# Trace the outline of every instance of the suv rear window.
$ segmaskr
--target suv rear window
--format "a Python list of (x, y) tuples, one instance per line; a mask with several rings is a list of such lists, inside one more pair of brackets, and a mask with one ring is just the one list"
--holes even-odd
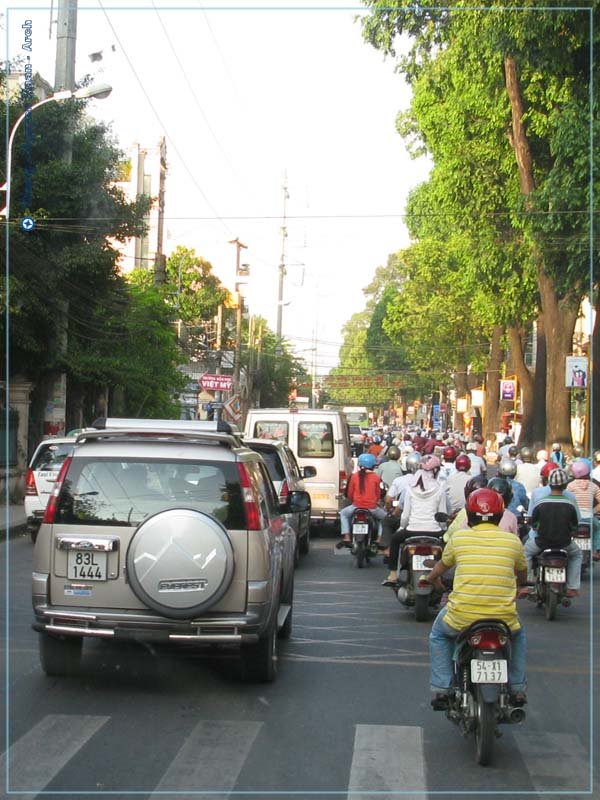
[(260, 454), (265, 462), (270, 476), (273, 481), (282, 481), (286, 478), (285, 469), (278, 452), (274, 449), (267, 447), (262, 447), (259, 445), (253, 443), (251, 446), (252, 449)]
[(262, 421), (260, 422), (256, 422), (254, 427), (253, 438), (273, 439), (289, 443), (289, 426), (287, 422), (271, 421)]
[(319, 458), (332, 458), (334, 454), (333, 431), (331, 422), (300, 422), (298, 425), (298, 457)]
[(133, 526), (142, 522), (146, 517), (166, 508), (183, 506), (200, 510), (213, 515), (228, 529), (242, 529), (246, 527), (242, 495), (236, 462), (184, 461), (81, 457), (73, 459), (61, 492), (56, 520), (60, 524)]
[(63, 462), (73, 449), (75, 443), (55, 443), (50, 442), (40, 447), (31, 464), (31, 469), (36, 470), (55, 471), (59, 470)]

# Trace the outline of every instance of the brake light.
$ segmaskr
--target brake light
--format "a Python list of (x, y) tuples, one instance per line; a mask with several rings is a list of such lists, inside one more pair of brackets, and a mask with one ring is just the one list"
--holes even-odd
[(469, 637), (468, 641), (471, 646), (486, 650), (494, 650), (499, 649), (507, 643), (507, 638), (506, 636), (495, 631), (482, 631)]
[(580, 524), (577, 531), (575, 535), (576, 538), (590, 538), (590, 530), (588, 524)]
[(241, 488), (246, 520), (246, 526), (248, 530), (262, 530), (261, 517), (258, 501), (252, 486), (249, 473), (245, 465), (241, 463), (237, 465)]
[(63, 462), (57, 476), (53, 490), (46, 506), (43, 519), (43, 523), (54, 524), (58, 506), (58, 502), (61, 489), (72, 460), (72, 456), (68, 456)]
[(348, 477), (346, 472), (344, 471), (340, 471), (339, 474), (339, 491), (340, 493), (344, 492), (347, 486), (348, 481)]
[(363, 511), (359, 511), (354, 513), (354, 520), (358, 522), (368, 522), (369, 516), (366, 512)]
[(286, 478), (284, 479), (279, 494), (279, 500), (281, 504), (287, 502), (290, 492), (288, 483)]
[(542, 563), (544, 567), (559, 568), (565, 568), (567, 561), (563, 558), (558, 558), (554, 559), (543, 559)]
[(35, 477), (32, 469), (28, 467), (26, 474), (26, 481), (25, 494), (28, 496), (37, 496), (38, 493), (35, 481)]
[(423, 555), (432, 555), (433, 553), (432, 549), (430, 545), (415, 545), (414, 548), (414, 554)]

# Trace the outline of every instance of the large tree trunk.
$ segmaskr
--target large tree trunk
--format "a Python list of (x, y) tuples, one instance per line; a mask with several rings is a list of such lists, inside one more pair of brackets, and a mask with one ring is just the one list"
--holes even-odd
[(493, 328), (490, 349), (490, 354), (486, 373), (483, 424), (484, 438), (495, 440), (495, 432), (500, 430), (500, 399), (499, 387), (500, 370), (505, 356), (504, 349), (502, 345), (502, 338), (504, 334), (504, 327), (497, 325)]
[[(465, 361), (457, 364), (456, 371), (454, 374), (454, 381), (457, 399), (460, 398), (468, 397), (469, 391), (467, 376), (467, 362)], [(462, 413), (455, 415), (455, 428), (459, 431), (464, 431), (465, 425), (463, 415)]]
[(533, 415), (533, 433), (532, 442), (536, 450), (544, 448), (546, 443), (546, 391), (547, 357), (546, 338), (543, 314), (539, 312), (536, 328), (536, 358), (534, 380)]
[(595, 303), (595, 317), (592, 338), (592, 352), (593, 358), (591, 378), (588, 382), (587, 397), (586, 426), (586, 434), (583, 442), (588, 446), (587, 452), (591, 453), (600, 448), (600, 296)]
[(519, 439), (519, 446), (532, 445), (533, 440), (534, 419), (533, 415), (534, 403), (534, 382), (533, 377), (525, 362), (524, 339), (524, 331), (514, 326), (506, 328), (510, 347), (513, 367), (521, 390), (523, 414)]

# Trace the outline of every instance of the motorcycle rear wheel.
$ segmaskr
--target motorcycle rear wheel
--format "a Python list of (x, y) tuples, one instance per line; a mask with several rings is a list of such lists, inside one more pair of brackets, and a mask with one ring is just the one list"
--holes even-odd
[(361, 541), (356, 544), (356, 560), (358, 568), (362, 568), (365, 562), (366, 550), (364, 542)]
[(430, 598), (429, 595), (415, 595), (415, 618), (417, 622), (425, 622), (429, 620), (429, 602)]
[(486, 766), (490, 764), (492, 760), (496, 721), (495, 718), (495, 702), (485, 702), (479, 689), (477, 689), (477, 714), (475, 728), (476, 752), (476, 760), (479, 765)]
[(548, 621), (551, 621), (555, 619), (557, 614), (558, 600), (558, 594), (552, 591), (547, 590), (545, 600), (545, 616)]

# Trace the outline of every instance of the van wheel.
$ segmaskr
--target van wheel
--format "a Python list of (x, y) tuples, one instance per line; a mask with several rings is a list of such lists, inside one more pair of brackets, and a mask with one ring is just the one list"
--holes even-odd
[(39, 644), (39, 651), (40, 661), (43, 671), (49, 676), (69, 676), (77, 674), (79, 670), (81, 658), (83, 639), (79, 637), (57, 637), (44, 633), (40, 633)]
[(278, 664), (278, 643), (275, 618), (268, 631), (254, 644), (243, 646), (241, 655), (242, 677), (245, 682), (273, 682), (277, 676)]

